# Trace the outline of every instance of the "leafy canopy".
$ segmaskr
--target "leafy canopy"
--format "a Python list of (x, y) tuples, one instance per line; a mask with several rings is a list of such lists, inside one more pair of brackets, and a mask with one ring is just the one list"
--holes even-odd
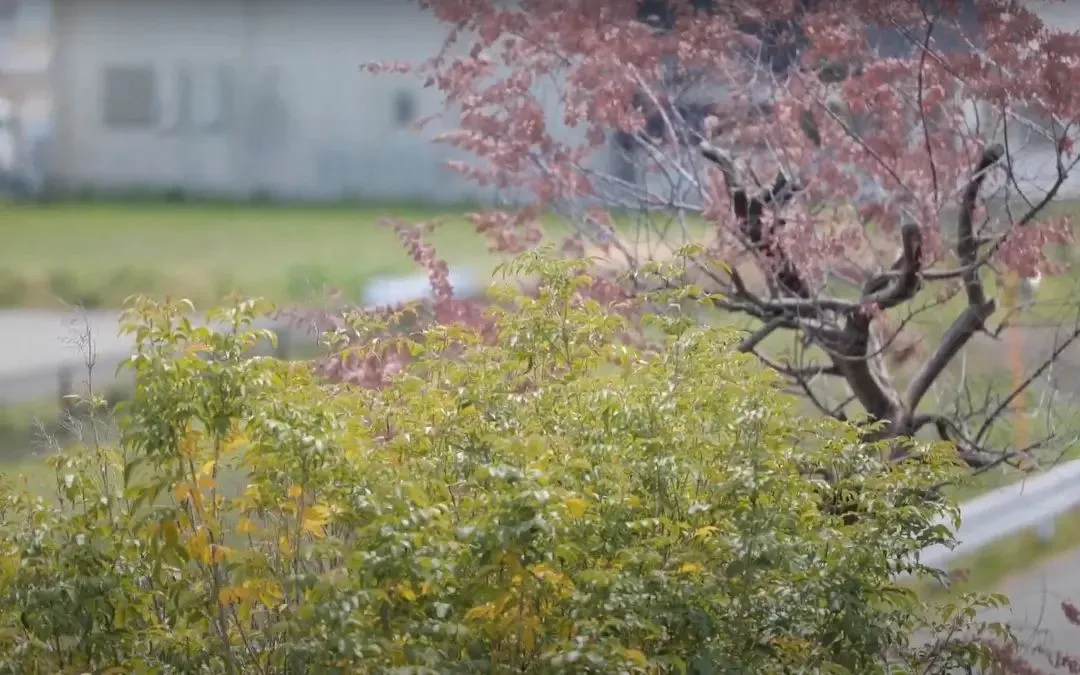
[[(957, 514), (951, 505), (913, 498), (952, 471), (940, 447), (913, 447), (921, 462), (892, 463), (848, 423), (799, 416), (795, 402), (753, 358), (732, 351), (732, 333), (670, 316), (652, 315), (658, 346), (647, 350), (619, 340), (626, 318), (579, 292), (589, 284), (581, 265), (528, 254), (508, 270), (541, 280), (534, 296), (500, 290), (493, 312), (494, 339), (457, 324), (437, 325), (411, 334), (398, 314), (396, 336), (367, 342), (368, 355), (405, 347), (415, 356), (380, 389), (326, 383), (309, 364), (246, 355), (265, 335), (250, 326), (267, 308), (255, 300), (210, 313), (208, 328), (189, 321), (190, 305), (136, 300), (124, 320), (139, 346), (128, 365), (136, 375), (135, 395), (121, 414), (122, 442), (116, 447), (79, 448), (55, 456), (57, 498), (48, 501), (10, 484), (0, 492), (0, 673), (30, 673), (684, 672), (936, 672), (990, 658), (973, 636), (976, 599), (935, 614), (893, 580), (900, 571), (922, 575), (912, 554), (951, 535), (936, 519)], [(835, 485), (808, 476), (807, 466), (835, 470)], [(845, 503), (860, 515), (853, 520), (830, 506)], [(377, 318), (357, 316), (355, 330), (371, 328)], [(671, 306), (675, 299), (654, 294), (655, 306)]]

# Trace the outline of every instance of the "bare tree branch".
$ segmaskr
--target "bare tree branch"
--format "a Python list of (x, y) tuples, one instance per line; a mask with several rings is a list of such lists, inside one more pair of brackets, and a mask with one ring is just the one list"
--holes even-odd
[(977, 197), (988, 171), (1004, 157), (1004, 148), (996, 143), (984, 151), (969, 182), (964, 194), (958, 221), (958, 233), (957, 254), (962, 265), (967, 269), (962, 276), (968, 300), (968, 307), (950, 326), (937, 349), (914, 377), (905, 394), (905, 403), (908, 411), (914, 411), (939, 375), (977, 331), (984, 327), (985, 321), (995, 311), (996, 303), (992, 300), (987, 300), (979, 275), (979, 268), (975, 265), (978, 255), (978, 244), (974, 237), (973, 220)]

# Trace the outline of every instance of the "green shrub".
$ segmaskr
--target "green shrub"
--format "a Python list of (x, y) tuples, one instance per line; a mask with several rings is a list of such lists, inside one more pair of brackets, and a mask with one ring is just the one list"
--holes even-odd
[[(950, 471), (943, 448), (916, 448), (923, 461), (891, 465), (850, 426), (799, 416), (795, 404), (758, 365), (729, 349), (732, 334), (656, 317), (665, 338), (657, 349), (633, 348), (619, 338), (625, 319), (576, 294), (584, 279), (563, 265), (533, 257), (528, 271), (543, 281), (535, 298), (504, 294), (492, 336), (460, 326), (435, 326), (400, 340), (415, 357), (383, 388), (351, 387), (320, 382), (309, 364), (241, 356), (261, 335), (247, 327), (264, 308), (254, 301), (214, 314), (221, 331), (193, 326), (183, 318), (189, 307), (138, 300), (124, 320), (137, 337), (136, 389), (119, 416), (124, 438), (118, 448), (86, 449), (54, 457), (60, 501), (54, 506), (9, 487), (0, 498), (0, 672), (289, 673), (691, 672), (695, 673), (884, 672), (887, 663), (937, 673), (987, 657), (979, 642), (958, 640), (972, 625), (974, 601), (939, 616), (892, 580), (896, 571), (913, 570), (911, 554), (950, 535), (933, 520), (954, 508), (912, 498)], [(828, 467), (840, 476), (835, 486), (807, 477), (809, 467)], [(848, 521), (826, 505), (851, 504), (860, 516)], [(392, 349), (394, 340), (373, 340), (366, 350)]]

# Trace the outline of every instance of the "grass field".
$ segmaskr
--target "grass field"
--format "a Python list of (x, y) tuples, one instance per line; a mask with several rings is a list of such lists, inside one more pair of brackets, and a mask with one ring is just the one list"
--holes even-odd
[[(385, 215), (413, 221), (429, 220), (439, 213), (414, 207), (274, 206), (214, 204), (113, 203), (80, 203), (53, 205), (0, 204), (0, 306), (60, 307), (75, 304), (115, 308), (131, 293), (168, 293), (188, 298), (203, 306), (235, 291), (281, 301), (302, 300), (321, 294), (327, 287), (335, 287), (352, 299), (358, 299), (368, 281), (374, 276), (410, 274), (417, 271), (392, 229), (378, 222)], [(485, 242), (461, 216), (456, 216), (432, 240), (448, 263), (490, 268), (492, 257), (486, 254)]]
[[(321, 206), (143, 202), (87, 202), (52, 204), (0, 204), (0, 307), (118, 307), (130, 293), (170, 294), (189, 298), (203, 307), (235, 291), (282, 301), (304, 301), (320, 296), (330, 287), (341, 291), (348, 299), (357, 300), (373, 277), (419, 272), (392, 230), (378, 221), (387, 215), (418, 223), (441, 215), (448, 223), (431, 238), (441, 256), (453, 265), (467, 266), (484, 275), (495, 262), (484, 240), (464, 218), (465, 209), (443, 209), (396, 205), (374, 206), (335, 205)], [(1057, 205), (1055, 212), (1078, 210), (1076, 204)]]

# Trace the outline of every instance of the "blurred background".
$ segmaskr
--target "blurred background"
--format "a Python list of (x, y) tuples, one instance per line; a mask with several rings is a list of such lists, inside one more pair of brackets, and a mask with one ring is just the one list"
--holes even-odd
[[(383, 215), (418, 220), (446, 214), (452, 221), (434, 240), (455, 271), (455, 285), (466, 292), (476, 289), (494, 265), (481, 238), (463, 221), (464, 205), (514, 196), (479, 188), (445, 169), (445, 161), (466, 158), (428, 140), (438, 127), (417, 134), (412, 123), (442, 111), (441, 94), (411, 77), (364, 74), (359, 65), (372, 60), (419, 61), (438, 52), (445, 32), (435, 20), (404, 0), (192, 0), (0, 0), (0, 341), (0, 470), (49, 487), (51, 478), (40, 457), (57, 443), (82, 433), (65, 395), (85, 390), (89, 378), (98, 392), (118, 401), (126, 385), (113, 374), (131, 343), (116, 336), (117, 310), (130, 293), (182, 295), (202, 309), (235, 291), (287, 303), (320, 304), (333, 292), (346, 302), (364, 304), (424, 294), (426, 285), (391, 229), (378, 222)], [(975, 563), (984, 586), (1008, 590), (1024, 615), (1017, 621), (1053, 633), (1065, 630), (1055, 598), (1080, 597), (1080, 576), (1062, 572), (1080, 566), (1080, 515), (1066, 515), (988, 548)], [(1080, 28), (1080, 2), (1037, 3), (1041, 13), (1058, 28)], [(1034, 175), (1054, 167), (1035, 144), (1022, 159)], [(288, 357), (308, 354), (303, 338), (285, 336), (279, 353)], [(594, 159), (621, 176), (621, 154), (613, 150)], [(556, 128), (561, 115), (553, 104), (548, 111)]]
[[(495, 264), (480, 236), (463, 220), (467, 205), (496, 197), (446, 169), (445, 160), (463, 157), (428, 140), (439, 126), (420, 134), (413, 123), (442, 111), (441, 94), (411, 76), (365, 74), (360, 65), (375, 60), (419, 61), (438, 52), (444, 37), (443, 27), (414, 3), (391, 0), (296, 2), (275, 0), (0, 0), (0, 471), (23, 472), (48, 489), (50, 477), (41, 460), (50, 449), (83, 433), (67, 395), (93, 389), (115, 402), (130, 384), (115, 376), (116, 365), (129, 353), (131, 341), (117, 336), (118, 309), (135, 293), (189, 298), (200, 311), (234, 293), (270, 298), (280, 305), (322, 306), (331, 302), (366, 305), (409, 299), (427, 293), (427, 281), (382, 216), (418, 221), (449, 215), (450, 224), (433, 239), (453, 268), (452, 281), (460, 292), (470, 293)], [(310, 355), (315, 347), (308, 331), (274, 323), (281, 335), (277, 353), (288, 358)]]

